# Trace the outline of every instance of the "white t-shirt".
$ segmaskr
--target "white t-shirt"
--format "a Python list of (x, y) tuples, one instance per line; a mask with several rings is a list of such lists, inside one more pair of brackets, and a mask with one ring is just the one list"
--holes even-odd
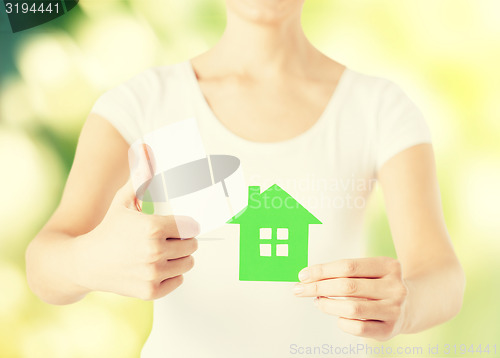
[[(277, 183), (323, 223), (309, 226), (309, 264), (325, 263), (340, 259), (362, 257), (366, 254), (362, 234), (363, 216), (366, 203), (375, 182), (376, 172), (386, 161), (399, 152), (414, 145), (431, 141), (429, 130), (421, 112), (400, 88), (390, 81), (346, 69), (335, 91), (317, 122), (305, 132), (289, 140), (271, 143), (252, 142), (234, 134), (218, 121), (202, 94), (190, 61), (150, 69), (102, 95), (91, 110), (107, 119), (130, 144), (145, 134), (173, 122), (193, 117), (197, 120), (207, 154), (229, 154), (240, 158), (247, 185), (260, 186), (262, 191)], [(332, 353), (344, 349), (342, 356), (363, 357), (363, 351), (354, 352), (345, 350), (364, 341), (337, 328), (335, 317), (324, 314), (315, 307), (311, 298), (298, 298), (291, 293), (294, 283), (239, 281), (239, 226), (227, 224), (199, 238), (199, 248), (195, 254), (195, 267), (185, 275), (184, 283), (174, 292), (154, 302), (154, 318), (152, 331), (142, 351), (142, 358), (177, 357), (258, 357), (337, 356)]]

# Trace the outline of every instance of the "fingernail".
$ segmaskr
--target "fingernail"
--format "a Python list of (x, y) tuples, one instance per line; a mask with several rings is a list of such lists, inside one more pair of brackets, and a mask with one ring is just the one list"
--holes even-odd
[(308, 279), (309, 279), (310, 276), (308, 270), (306, 269), (304, 269), (300, 271), (298, 276), (300, 281), (304, 281)]
[(200, 224), (191, 217), (183, 216), (174, 216), (175, 221), (177, 230), (181, 239), (189, 239), (195, 237), (200, 234), (200, 228), (201, 230)]
[(299, 294), (304, 292), (305, 290), (303, 286), (303, 285), (298, 284), (294, 286), (293, 291), (295, 294)]
[(198, 222), (193, 219), (193, 231), (194, 229), (193, 237), (198, 236), (200, 234), (201, 230), (201, 226)]

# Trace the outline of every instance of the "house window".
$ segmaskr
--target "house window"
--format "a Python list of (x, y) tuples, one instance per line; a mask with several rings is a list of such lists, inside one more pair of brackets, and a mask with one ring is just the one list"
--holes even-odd
[(260, 256), (271, 256), (271, 244), (260, 244)]
[[(273, 241), (268, 244), (260, 244), (260, 256), (273, 256), (274, 247), (275, 245), (275, 256), (288, 256), (288, 244), (275, 244)], [(262, 240), (272, 240), (273, 238), (273, 230), (275, 229), (269, 228), (260, 228), (259, 237)], [(277, 228), (276, 231), (276, 240), (288, 240), (288, 228)]]
[(270, 228), (260, 228), (260, 239), (269, 240), (272, 238), (272, 229)]
[(278, 228), (277, 231), (277, 239), (280, 240), (288, 240), (288, 229), (286, 228)]
[(276, 256), (288, 256), (288, 244), (277, 244), (276, 247)]

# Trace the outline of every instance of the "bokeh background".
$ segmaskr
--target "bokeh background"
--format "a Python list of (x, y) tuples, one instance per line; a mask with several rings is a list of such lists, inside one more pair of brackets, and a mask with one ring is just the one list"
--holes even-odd
[[(17, 34), (11, 34), (2, 2), (0, 6), (0, 174), (1, 201), (0, 210), (0, 356), (7, 358), (137, 357), (151, 327), (152, 303), (110, 294), (93, 293), (79, 303), (62, 307), (51, 306), (40, 301), (28, 289), (25, 278), (24, 249), (56, 207), (71, 165), (80, 129), (94, 102), (101, 93), (149, 67), (182, 61), (204, 51), (216, 42), (225, 26), (224, 2), (220, 0), (122, 0), (82, 0), (78, 7), (55, 21)], [(433, 134), (445, 214), (452, 238), (467, 275), (467, 289), (462, 313), (448, 323), (418, 334), (398, 337), (383, 345), (474, 344), (495, 344), (500, 357), (500, 286), (498, 276), (500, 267), (500, 2), (495, 0), (307, 0), (303, 20), (305, 30), (312, 42), (328, 55), (358, 71), (391, 79), (401, 85), (425, 113)], [(366, 229), (371, 255), (394, 255), (381, 195), (377, 190), (370, 206)]]

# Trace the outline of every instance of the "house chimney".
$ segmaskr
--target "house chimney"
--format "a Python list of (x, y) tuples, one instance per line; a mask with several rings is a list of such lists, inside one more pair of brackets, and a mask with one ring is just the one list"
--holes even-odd
[(252, 203), (254, 205), (260, 205), (260, 186), (249, 186), (248, 191), (248, 207), (252, 207)]

